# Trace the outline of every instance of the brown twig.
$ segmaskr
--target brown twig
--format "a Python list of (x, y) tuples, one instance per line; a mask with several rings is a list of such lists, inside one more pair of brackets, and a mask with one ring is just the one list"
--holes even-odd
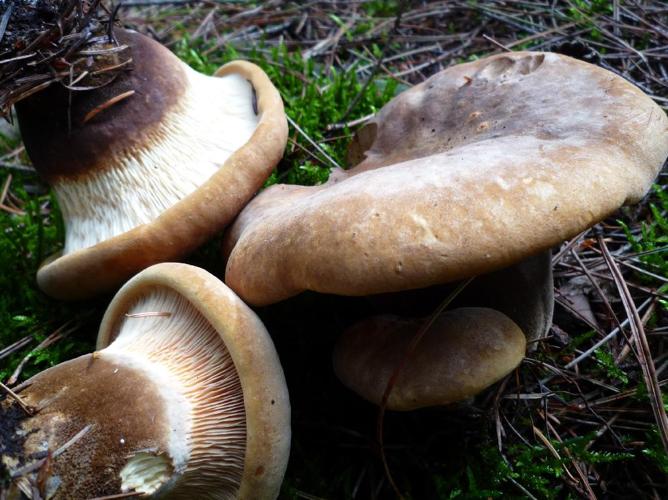
[(14, 399), (19, 406), (28, 417), (33, 416), (35, 412), (33, 408), (25, 403), (22, 398), (11, 389), (1, 382), (0, 383), (0, 389), (7, 393), (12, 399)]
[(97, 106), (88, 112), (84, 117), (82, 122), (85, 124), (92, 119), (101, 112), (126, 99), (130, 97), (135, 94), (135, 90), (129, 90), (111, 98), (105, 102)]

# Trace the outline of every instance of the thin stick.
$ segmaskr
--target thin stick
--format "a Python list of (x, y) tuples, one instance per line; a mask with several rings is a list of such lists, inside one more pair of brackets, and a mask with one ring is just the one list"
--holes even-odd
[(124, 317), (131, 318), (157, 317), (170, 317), (173, 313), (166, 311), (144, 311), (146, 312), (130, 313), (126, 313)]
[(22, 398), (11, 389), (1, 382), (0, 383), (0, 388), (16, 401), (19, 406), (24, 412), (29, 417), (34, 415), (34, 409), (25, 403)]
[[(54, 452), (51, 456), (52, 460), (56, 458), (82, 438), (86, 434), (90, 431), (93, 426), (92, 424), (88, 424)], [(46, 461), (48, 457), (45, 457), (12, 473), (11, 476), (13, 479), (24, 476), (40, 468)]]
[(585, 236), (585, 234), (591, 229), (587, 229), (574, 237), (566, 244), (562, 247), (556, 255), (552, 257), (552, 263), (553, 265), (560, 261), (563, 256), (570, 251), (570, 249), (574, 247), (579, 240)]
[[(627, 326), (630, 322), (630, 318), (627, 317), (625, 320), (620, 323), (621, 328), (617, 327), (587, 350), (568, 363), (564, 368), (567, 369), (571, 368), (590, 356), (594, 351), (611, 340), (615, 336), (619, 333), (621, 329)], [(647, 307), (655, 298), (650, 297), (641, 304), (637, 309), (637, 312)]]
[(130, 492), (126, 493), (122, 493), (118, 494), (99, 497), (95, 497), (87, 500), (108, 500), (126, 498), (139, 496), (143, 496), (145, 494), (142, 492)]
[(135, 90), (129, 90), (114, 97), (101, 104), (94, 108), (86, 114), (83, 120), (84, 125), (98, 114), (108, 108), (121, 101), (126, 99), (135, 94)]
[(599, 284), (593, 277), (591, 273), (582, 260), (574, 248), (571, 248), (571, 254), (579, 264), (583, 271), (586, 276), (597, 292), (599, 296), (602, 300), (608, 312), (613, 319), (615, 324), (619, 327), (621, 327), (619, 320), (616, 315), (607, 297), (601, 288)]
[(577, 480), (566, 466), (562, 458), (552, 444), (548, 438), (533, 424), (532, 429), (534, 433), (545, 446), (552, 455), (560, 462), (563, 469), (566, 473), (573, 483), (577, 484), (579, 482)]
[(43, 349), (49, 346), (75, 330), (74, 328), (64, 331), (66, 325), (63, 325), (52, 333), (47, 337), (24, 357), (8, 380), (7, 381), (7, 385), (14, 385), (18, 379), (19, 376), (25, 365), (29, 360), (38, 350)]
[(294, 120), (288, 116), (287, 117), (288, 122), (318, 151), (335, 167), (340, 168), (342, 167), (330, 156), (312, 139), (308, 136)]
[(12, 181), (12, 174), (8, 174), (8, 175), (2, 189), (0, 193), (0, 205), (5, 203), (4, 202), (6, 197), (9, 189), (9, 187)]
[(21, 349), (25, 346), (33, 341), (34, 339), (31, 334), (17, 341), (9, 346), (5, 348), (0, 350), (0, 360), (8, 356), (14, 352)]
[(482, 34), (483, 38), (487, 40), (494, 45), (498, 47), (507, 52), (512, 52), (512, 49), (502, 44), (491, 37), (485, 34)]

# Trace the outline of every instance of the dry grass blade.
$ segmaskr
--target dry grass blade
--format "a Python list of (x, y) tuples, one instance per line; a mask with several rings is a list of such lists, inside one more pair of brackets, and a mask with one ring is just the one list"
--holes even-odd
[[(534, 433), (545, 446), (549, 451), (559, 462), (563, 462), (562, 458), (554, 446), (546, 436), (535, 426), (531, 426)], [(573, 476), (569, 469), (563, 464), (562, 465), (563, 469), (567, 476), (573, 483), (577, 483), (577, 479)]]
[(156, 317), (170, 317), (172, 314), (172, 312), (166, 311), (143, 311), (145, 312), (131, 313), (126, 313), (124, 316), (127, 318), (135, 318)]
[(14, 352), (21, 349), (33, 341), (35, 339), (30, 335), (22, 338), (10, 345), (0, 350), (0, 360), (10, 355)]
[(331, 165), (337, 168), (341, 168), (341, 166), (319, 145), (293, 120), (288, 116), (287, 117), (288, 122), (297, 130), (297, 132), (302, 135), (318, 152), (319, 152), (329, 161)]
[(668, 453), (668, 417), (662, 399), (662, 395), (650, 349), (640, 316), (620, 270), (613, 258), (603, 238), (599, 234), (598, 239), (599, 247), (612, 274), (616, 284), (625, 309), (630, 320), (631, 332), (638, 348), (638, 361), (641, 367), (649, 395), (653, 413), (657, 424), (665, 452)]
[(23, 358), (7, 381), (7, 384), (11, 386), (16, 383), (23, 369), (32, 356), (41, 349), (44, 349), (58, 341), (72, 332), (76, 330), (76, 327), (66, 329), (67, 325), (63, 325), (47, 337)]
[(86, 114), (83, 119), (83, 123), (86, 123), (92, 119), (101, 112), (126, 99), (130, 97), (135, 94), (135, 90), (130, 90), (125, 92), (111, 98), (93, 109)]
[(141, 492), (129, 492), (127, 493), (122, 493), (118, 494), (99, 497), (95, 497), (87, 500), (107, 500), (127, 498), (133, 497), (144, 496), (145, 494)]
[[(593, 354), (598, 349), (620, 333), (622, 328), (626, 327), (631, 322), (631, 318), (627, 317), (624, 321), (621, 322), (620, 326), (615, 328), (609, 333), (584, 352), (565, 365), (566, 369), (572, 368)], [(639, 311), (644, 309), (649, 306), (655, 300), (652, 296), (643, 302), (636, 310)]]

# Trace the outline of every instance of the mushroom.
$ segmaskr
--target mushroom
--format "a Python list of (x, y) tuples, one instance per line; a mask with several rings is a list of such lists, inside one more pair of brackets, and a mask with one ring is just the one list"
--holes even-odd
[[(50, 295), (63, 299), (78, 299), (115, 288), (141, 269), (158, 262), (179, 259), (199, 246), (227, 225), (260, 187), (280, 159), (287, 140), (287, 124), (280, 95), (261, 68), (241, 60), (224, 65), (212, 78), (195, 72), (164, 47), (138, 32), (116, 29), (114, 44), (104, 39), (86, 48), (86, 53), (112, 53), (94, 60), (93, 66), (86, 69), (87, 79), (75, 85), (54, 84), (16, 103), (21, 133), (28, 153), (36, 169), (51, 184), (63, 214), (66, 235), (63, 253), (49, 258), (39, 270), (37, 278), (39, 286)], [(106, 74), (93, 76), (109, 67), (116, 68), (113, 78), (99, 82)], [(93, 90), (70, 91), (87, 85)]]
[[(432, 406), (447, 405), (476, 395), (505, 376), (521, 363), (527, 346), (533, 348), (536, 340), (546, 336), (551, 326), (554, 305), (551, 254), (548, 250), (508, 268), (477, 277), (457, 293), (448, 285), (368, 297), (375, 315), (359, 322), (346, 330), (336, 342), (333, 357), (334, 371), (344, 385), (369, 401), (381, 405), (386, 388), (391, 387), (385, 409), (403, 411)], [(452, 296), (451, 310), (431, 318), (448, 295)], [(397, 378), (389, 383), (393, 374)]]
[(457, 308), (439, 315), (432, 326), (426, 330), (412, 352), (409, 346), (426, 319), (405, 319), (388, 315), (373, 317), (356, 324), (345, 332), (337, 342), (333, 356), (335, 373), (345, 385), (369, 401), (380, 405), (389, 382), (395, 371), (398, 375), (386, 402), (386, 409), (406, 411), (429, 406), (444, 405), (474, 396), (512, 371), (523, 360), (526, 344), (525, 335), (513, 321), (496, 310), (484, 308)]
[(261, 305), (276, 302), (306, 290), (345, 295), (364, 295), (414, 289), (462, 279), (500, 269), (545, 251), (602, 220), (623, 205), (638, 202), (647, 191), (668, 153), (668, 118), (652, 100), (626, 80), (593, 65), (553, 53), (518, 52), (502, 54), (448, 68), (395, 98), (359, 133), (351, 156), (364, 159), (351, 170), (334, 172), (325, 185), (312, 187), (276, 185), (266, 190), (243, 210), (226, 236), (226, 283), (250, 304)]
[(141, 272), (119, 291), (104, 314), (97, 341), (97, 351), (48, 369), (23, 384), (18, 396), (33, 410), (33, 416), (19, 418), (20, 410), (11, 398), (0, 402), (0, 411), (3, 415), (2, 461), (24, 491), (36, 483), (45, 498), (88, 498), (132, 492), (169, 498), (276, 498), (287, 463), (290, 440), (289, 399), (282, 370), (270, 337), (258, 317), (215, 277), (196, 267), (183, 264), (162, 263)]
[[(622, 205), (637, 202), (646, 193), (668, 153), (668, 120), (664, 112), (648, 97), (624, 79), (595, 66), (559, 54), (522, 52), (503, 54), (446, 69), (393, 99), (353, 139), (348, 154), (352, 169), (335, 171), (325, 185), (313, 187), (273, 185), (245, 207), (225, 237), (226, 281), (247, 303), (264, 306), (307, 290), (353, 296), (403, 292), (393, 300), (405, 301), (407, 292), (482, 275), (460, 299), (458, 307), (490, 307), (507, 315), (502, 324), (516, 323), (530, 341), (543, 336), (550, 327), (553, 305), (549, 249), (610, 215)], [(397, 390), (397, 409), (454, 400), (455, 395), (472, 395), (519, 363), (523, 349), (517, 341), (498, 351), (503, 363), (484, 357), (479, 339), (487, 334), (494, 343), (500, 334), (490, 322), (470, 320), (470, 314), (479, 308), (445, 315), (455, 326), (444, 325), (440, 317), (424, 348), (418, 344), (414, 369)], [(376, 403), (388, 373), (380, 352), (396, 358), (416, 324), (394, 319), (372, 319), (345, 335), (338, 345), (334, 364), (345, 383)], [(468, 366), (477, 385), (455, 373), (447, 361), (459, 356), (492, 366)], [(439, 353), (442, 365), (428, 364), (432, 350)], [(374, 386), (360, 383), (369, 376), (381, 381)], [(416, 390), (422, 395), (414, 401), (408, 396)]]

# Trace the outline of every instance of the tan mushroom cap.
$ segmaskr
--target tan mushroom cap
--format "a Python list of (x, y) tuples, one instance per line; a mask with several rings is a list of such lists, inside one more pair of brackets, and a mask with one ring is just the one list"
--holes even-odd
[[(67, 234), (64, 253), (47, 258), (37, 274), (38, 285), (49, 295), (63, 299), (79, 299), (113, 289), (144, 268), (161, 261), (178, 260), (222, 230), (259, 189), (281, 157), (287, 140), (287, 125), (281, 97), (265, 73), (251, 62), (237, 61), (224, 65), (212, 78), (192, 71), (167, 49), (138, 33), (118, 30), (117, 38), (132, 49), (133, 70), (119, 76), (113, 83), (98, 90), (74, 93), (72, 109), (68, 111), (66, 89), (54, 86), (18, 104), (17, 109), (24, 142), (36, 168), (51, 183), (62, 210)], [(112, 97), (135, 92), (109, 108), (103, 108)], [(87, 116), (102, 105), (103, 109), (86, 121)], [(68, 134), (68, 112), (71, 116), (73, 130)]]
[[(404, 411), (456, 402), (477, 394), (512, 371), (523, 359), (526, 345), (525, 336), (514, 322), (498, 311), (482, 308), (458, 308), (442, 314), (426, 332), (402, 368), (388, 398), (387, 409)], [(360, 322), (345, 332), (337, 342), (333, 357), (335, 371), (340, 380), (349, 388), (370, 402), (380, 404), (390, 378), (401, 363), (414, 336), (427, 319), (406, 320), (395, 316), (378, 316)]]
[[(258, 317), (215, 277), (198, 268), (182, 264), (163, 263), (150, 267), (128, 282), (116, 295), (106, 312), (100, 328), (97, 352), (54, 367), (32, 378), (20, 394), (28, 404), (42, 408), (36, 416), (26, 420), (22, 430), (31, 429), (21, 446), (28, 463), (40, 457), (31, 453), (48, 450), (55, 451), (84, 428), (89, 430), (50, 463), (48, 479), (54, 498), (87, 498), (135, 491), (167, 498), (221, 498), (276, 499), (287, 463), (290, 443), (290, 406), (283, 373), (271, 339)], [(8, 455), (4, 462), (14, 471), (26, 464)]]
[(668, 153), (668, 120), (664, 112), (635, 86), (608, 71), (568, 57), (550, 53), (519, 52), (503, 54), (449, 68), (391, 100), (362, 132), (350, 155), (364, 160), (352, 170), (335, 172), (325, 185), (314, 187), (276, 185), (263, 192), (244, 209), (228, 233), (224, 251), (229, 255), (225, 282), (247, 302), (260, 305), (276, 302), (306, 290), (347, 295), (363, 295), (411, 289), (457, 280), (506, 267), (562, 242), (613, 213), (622, 205), (637, 202), (646, 193)]

